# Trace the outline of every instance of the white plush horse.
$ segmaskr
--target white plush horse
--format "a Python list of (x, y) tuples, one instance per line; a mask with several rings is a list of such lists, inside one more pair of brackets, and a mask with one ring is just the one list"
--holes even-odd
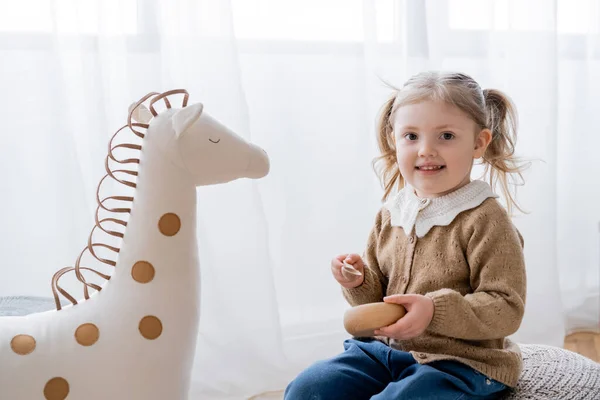
[[(110, 145), (106, 164), (108, 176), (134, 189), (133, 197), (114, 196), (101, 200), (98, 193), (99, 211), (115, 213), (129, 213), (128, 221), (116, 217), (100, 218), (97, 213), (96, 223), (85, 250), (101, 261), (115, 268), (111, 276), (80, 265), (82, 253), (74, 266), (58, 271), (51, 282), (58, 310), (20, 317), (0, 317), (0, 399), (15, 400), (64, 400), (174, 400), (187, 398), (198, 330), (200, 287), (196, 232), (196, 187), (227, 182), (239, 178), (262, 178), (269, 172), (269, 159), (261, 148), (247, 142), (205, 113), (200, 103), (187, 106), (188, 93), (182, 89), (161, 94), (151, 93), (130, 107), (127, 127), (143, 139), (141, 145), (129, 144)], [(84, 302), (79, 302), (58, 285), (58, 278), (72, 270), (84, 286)], [(96, 228), (121, 240), (120, 248), (103, 243), (93, 243)], [(113, 152), (123, 147), (140, 153), (136, 158), (118, 159)], [(102, 286), (85, 279), (83, 271), (94, 272), (109, 281)], [(167, 96), (184, 95), (182, 108), (172, 108)], [(129, 169), (113, 170), (110, 165), (116, 163), (138, 165), (137, 171)], [(115, 260), (99, 256), (98, 249), (118, 254)], [(153, 105), (159, 100), (164, 100), (165, 110), (157, 114)], [(62, 294), (74, 304), (62, 308), (58, 294)], [(123, 204), (128, 207), (108, 207), (109, 202)], [(136, 176), (135, 181), (121, 176)], [(96, 290), (90, 297), (88, 287)], [(149, 109), (142, 104), (150, 101)], [(108, 229), (108, 225), (122, 227)]]

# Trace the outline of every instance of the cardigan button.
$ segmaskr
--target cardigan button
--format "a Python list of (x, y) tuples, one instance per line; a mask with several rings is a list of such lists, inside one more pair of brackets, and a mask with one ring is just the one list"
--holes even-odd
[(427, 358), (427, 354), (423, 353), (419, 353), (417, 356), (422, 359), (426, 359)]
[(409, 242), (412, 243), (414, 243), (415, 239), (414, 236), (410, 236), (409, 238)]

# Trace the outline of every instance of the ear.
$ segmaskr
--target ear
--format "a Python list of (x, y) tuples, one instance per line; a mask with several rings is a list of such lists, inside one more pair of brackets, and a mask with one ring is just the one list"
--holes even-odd
[(475, 146), (473, 156), (474, 159), (478, 159), (484, 156), (486, 150), (492, 139), (492, 132), (487, 128), (480, 131), (477, 135), (475, 139)]
[(172, 117), (173, 124), (173, 128), (176, 134), (176, 137), (180, 137), (189, 127), (199, 119), (202, 113), (203, 109), (203, 104), (199, 103), (196, 103), (189, 106), (183, 108), (177, 111)]
[(153, 116), (149, 110), (145, 105), (141, 104), (137, 107), (133, 109), (134, 108), (136, 103), (132, 103), (129, 107), (129, 112), (130, 114), (133, 108), (132, 119), (140, 123), (142, 123), (146, 124), (151, 120)]

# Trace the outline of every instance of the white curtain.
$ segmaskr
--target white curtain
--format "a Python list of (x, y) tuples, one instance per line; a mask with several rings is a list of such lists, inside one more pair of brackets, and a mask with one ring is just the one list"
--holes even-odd
[(340, 320), (347, 307), (329, 270), (329, 259), (342, 252), (361, 252), (383, 194), (369, 163), (377, 154), (374, 130), (376, 114), (389, 92), (384, 82), (399, 86), (411, 75), (425, 69), (459, 70), (474, 76), (484, 88), (499, 88), (512, 96), (521, 115), (517, 154), (533, 162), (517, 195), (528, 214), (513, 219), (525, 238), (528, 275), (528, 300), (524, 323), (514, 338), (520, 342), (561, 346), (566, 331), (600, 328), (600, 164), (597, 159), (600, 137), (600, 0), (489, 0), (404, 1), (382, 0), (86, 0), (0, 0), (1, 172), (0, 295), (49, 296), (52, 272), (74, 262), (92, 227), (97, 183), (102, 176), (109, 135), (124, 123), (128, 105), (148, 92), (185, 88), (218, 119), (269, 152), (273, 168), (269, 176), (259, 181), (244, 181), (199, 189), (199, 244), (202, 266), (202, 315), (191, 399), (240, 399), (283, 388), (307, 364), (340, 352), (345, 334)]

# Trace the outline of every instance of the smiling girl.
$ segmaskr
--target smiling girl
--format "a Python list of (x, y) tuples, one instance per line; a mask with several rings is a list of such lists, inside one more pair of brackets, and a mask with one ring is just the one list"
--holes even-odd
[[(403, 305), (408, 313), (395, 323), (375, 331), (376, 337), (348, 339), (344, 343), (344, 352), (330, 359), (317, 362), (302, 372), (286, 389), (285, 399), (496, 399), (508, 388), (516, 385), (523, 365), (518, 345), (505, 338), (518, 330), (525, 308), (526, 280), (522, 238), (493, 190), (499, 181), (510, 211), (516, 204), (508, 189), (509, 176), (522, 171), (513, 156), (516, 133), (516, 113), (511, 101), (498, 90), (484, 90), (469, 76), (459, 73), (425, 72), (412, 78), (385, 104), (378, 129), (380, 176), (385, 189), (385, 204), (377, 214), (363, 258), (357, 254), (341, 254), (331, 261), (333, 277), (341, 284), (344, 297), (353, 306), (382, 301)], [(491, 185), (481, 180), (471, 180), (472, 168), (476, 159), (483, 160)], [(361, 275), (345, 273), (344, 263), (352, 265)]]

